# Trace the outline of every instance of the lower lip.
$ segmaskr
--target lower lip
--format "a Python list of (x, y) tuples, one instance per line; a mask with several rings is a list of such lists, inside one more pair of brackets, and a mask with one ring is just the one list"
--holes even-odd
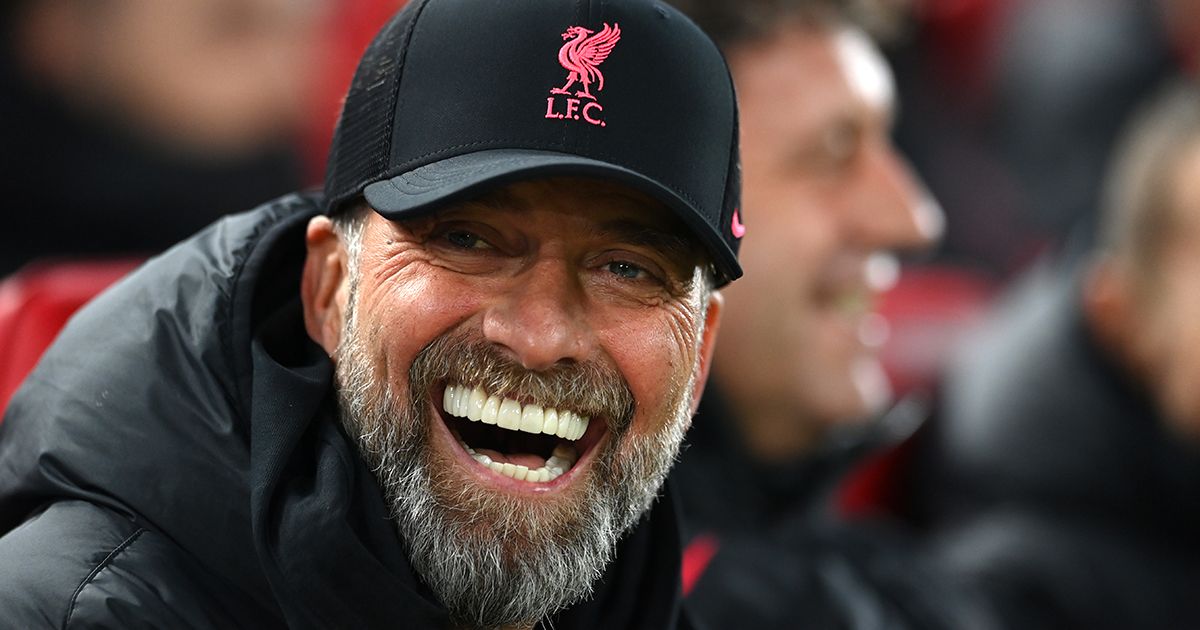
[[(465, 450), (460, 442), (451, 432), (439, 410), (432, 403), (430, 407), (436, 418), (434, 439), (442, 442), (444, 447), (454, 454), (455, 458), (467, 472), (485, 484), (515, 493), (552, 494), (561, 491), (581, 475), (583, 470), (590, 465), (600, 441), (604, 436), (595, 436), (591, 428), (583, 438), (576, 442), (583, 450), (575, 464), (561, 475), (553, 480), (542, 483), (533, 483), (515, 479), (498, 473), (480, 464)], [(439, 395), (430, 400), (442, 400)]]

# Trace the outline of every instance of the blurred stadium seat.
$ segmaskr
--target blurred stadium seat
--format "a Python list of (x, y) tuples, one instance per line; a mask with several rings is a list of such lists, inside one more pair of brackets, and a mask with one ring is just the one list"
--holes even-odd
[(0, 410), (5, 409), (10, 398), (70, 317), (93, 297), (125, 275), (142, 261), (132, 259), (106, 260), (43, 261), (30, 264), (0, 282)]

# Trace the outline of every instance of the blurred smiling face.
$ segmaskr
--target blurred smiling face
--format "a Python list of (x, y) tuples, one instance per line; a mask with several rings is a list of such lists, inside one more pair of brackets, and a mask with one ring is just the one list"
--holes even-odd
[(460, 622), (484, 626), (530, 623), (586, 595), (611, 557), (618, 538), (651, 503), (676, 453), (699, 392), (720, 307), (705, 287), (699, 253), (667, 210), (649, 198), (620, 186), (591, 180), (557, 179), (515, 184), (419, 218), (394, 223), (368, 211), (358, 247), (348, 251), (323, 216), (309, 224), (309, 254), (303, 290), (309, 333), (335, 358), (342, 419), (378, 478), (415, 569)]
[(715, 377), (741, 421), (754, 424), (747, 433), (751, 447), (765, 457), (788, 457), (805, 448), (829, 423), (862, 417), (881, 407), (890, 394), (872, 347), (882, 341), (872, 309), (877, 294), (891, 285), (898, 269), (886, 251), (924, 246), (941, 232), (941, 217), (889, 140), (893, 101), (892, 76), (877, 51), (859, 31), (797, 24), (779, 28), (772, 37), (734, 47), (729, 58), (739, 97), (744, 210), (748, 229), (740, 252), (745, 278), (727, 289), (726, 323), (713, 369)]

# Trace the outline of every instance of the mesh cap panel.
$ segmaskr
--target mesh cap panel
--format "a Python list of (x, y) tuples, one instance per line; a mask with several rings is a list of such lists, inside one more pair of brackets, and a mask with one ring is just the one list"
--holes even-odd
[(345, 202), (358, 196), (364, 183), (387, 169), (391, 150), (391, 138), (396, 99), (407, 46), (416, 17), (427, 0), (423, 0), (392, 17), (365, 52), (359, 64), (346, 97), (331, 148), (325, 184), (327, 211), (335, 211)]

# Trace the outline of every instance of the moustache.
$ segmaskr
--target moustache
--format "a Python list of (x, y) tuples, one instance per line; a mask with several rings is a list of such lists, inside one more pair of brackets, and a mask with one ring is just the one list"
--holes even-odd
[(438, 383), (463, 384), (482, 387), (490, 394), (546, 407), (567, 408), (593, 419), (602, 419), (614, 435), (619, 437), (627, 431), (634, 417), (635, 401), (631, 389), (616, 367), (610, 363), (597, 360), (563, 362), (541, 371), (528, 370), (494, 344), (469, 331), (452, 331), (433, 339), (415, 358), (410, 373), (414, 399), (418, 392), (428, 392)]

